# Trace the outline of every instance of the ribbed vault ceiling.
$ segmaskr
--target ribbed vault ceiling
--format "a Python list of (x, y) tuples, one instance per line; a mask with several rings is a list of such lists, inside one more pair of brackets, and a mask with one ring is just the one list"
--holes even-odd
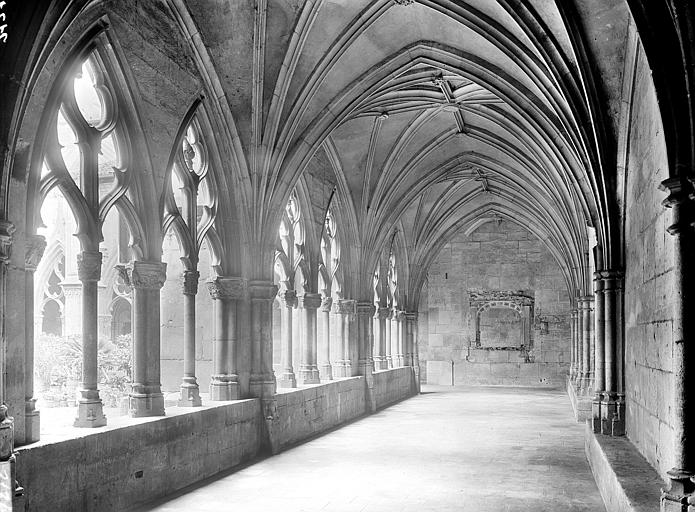
[[(262, 80), (263, 103), (248, 101), (232, 91), (231, 75), (243, 53), (225, 51), (224, 14), (192, 1), (190, 8), (223, 83), (238, 126), (258, 126), (263, 130), (238, 131), (247, 156), (248, 172), (256, 190), (256, 206), (268, 212), (281, 212), (292, 187), (313, 158), (330, 157), (347, 219), (355, 219), (351, 238), (365, 264), (360, 289), (371, 287), (371, 271), (395, 226), (403, 231), (410, 254), (410, 295), (417, 295), (426, 267), (442, 245), (457, 232), (490, 217), (513, 219), (539, 236), (547, 245), (565, 273), (570, 290), (583, 290), (591, 280), (587, 273), (587, 225), (595, 226), (608, 259), (616, 227), (613, 223), (614, 126), (606, 120), (605, 110), (616, 111), (622, 70), (620, 50), (627, 25), (627, 11), (621, 0), (592, 2), (575, 11), (565, 2), (532, 0), (402, 1), (345, 0), (268, 4)], [(591, 51), (614, 66), (597, 77)], [(278, 223), (280, 213), (262, 219), (269, 227)]]

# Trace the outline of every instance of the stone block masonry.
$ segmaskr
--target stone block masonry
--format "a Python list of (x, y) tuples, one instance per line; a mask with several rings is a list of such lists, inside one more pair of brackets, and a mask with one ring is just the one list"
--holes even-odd
[[(420, 359), (425, 375), (432, 373), (433, 382), (441, 384), (476, 385), (563, 386), (570, 362), (569, 296), (561, 270), (543, 243), (530, 232), (510, 221), (490, 221), (469, 234), (460, 233), (444, 246), (440, 254), (431, 265), (419, 312), (420, 324), (419, 335)], [(496, 304), (482, 313), (471, 302), (471, 294), (495, 296), (496, 292), (511, 292), (526, 297), (531, 304), (527, 318), (522, 308), (520, 312)]]
[[(364, 377), (352, 377), (283, 392), (276, 395), (275, 413), (271, 420), (265, 418), (260, 399), (219, 402), (194, 409), (176, 407), (167, 409), (168, 416), (133, 419), (119, 418), (100, 430), (77, 430), (69, 433), (72, 438), (59, 440), (54, 436), (20, 449), (17, 457), (18, 481), (27, 483), (25, 501), (27, 510), (111, 511), (127, 509), (175, 492), (185, 487), (251, 460), (266, 452), (268, 445), (276, 452), (367, 414), (367, 383)], [(405, 367), (375, 372), (373, 394), (378, 409), (416, 394), (413, 368)]]

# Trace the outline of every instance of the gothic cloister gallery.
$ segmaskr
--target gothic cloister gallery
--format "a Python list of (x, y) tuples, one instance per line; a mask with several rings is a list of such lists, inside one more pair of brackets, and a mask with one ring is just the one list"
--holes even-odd
[(0, 0), (0, 369), (0, 510), (284, 510), (695, 511), (695, 5), (685, 0)]

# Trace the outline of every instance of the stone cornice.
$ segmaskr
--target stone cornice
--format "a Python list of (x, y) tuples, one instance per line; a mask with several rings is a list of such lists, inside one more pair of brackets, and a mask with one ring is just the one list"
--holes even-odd
[(0, 263), (8, 263), (11, 255), (11, 251), (13, 240), (13, 235), (16, 230), (15, 226), (10, 221), (0, 220)]
[(322, 298), (320, 294), (312, 293), (306, 293), (297, 296), (298, 307), (306, 309), (318, 309), (322, 304)]
[(83, 251), (77, 255), (78, 279), (82, 282), (94, 282), (99, 281), (101, 274), (102, 254), (99, 252)]
[(160, 290), (163, 286), (166, 280), (166, 263), (153, 261), (133, 261), (125, 266), (127, 274), (128, 280), (127, 284), (135, 289), (148, 290)]
[(245, 298), (249, 290), (248, 284), (246, 280), (240, 277), (227, 277), (219, 276), (212, 280), (207, 282), (207, 287), (211, 297), (215, 300), (239, 300)]
[(196, 295), (198, 291), (198, 287), (200, 274), (198, 271), (188, 270), (184, 270), (181, 277), (182, 291), (184, 295)]
[(25, 245), (25, 269), (29, 271), (35, 271), (39, 264), (42, 258), (47, 245), (45, 237), (41, 235), (31, 235), (26, 238)]

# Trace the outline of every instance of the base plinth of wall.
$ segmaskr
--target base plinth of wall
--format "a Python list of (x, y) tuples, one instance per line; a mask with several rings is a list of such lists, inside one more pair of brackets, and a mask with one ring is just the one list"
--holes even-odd
[(641, 455), (626, 437), (612, 437), (594, 433), (587, 422), (585, 433), (585, 447), (586, 455), (598, 487), (605, 504), (607, 512), (654, 512), (659, 510), (661, 488), (666, 486), (657, 473)]

